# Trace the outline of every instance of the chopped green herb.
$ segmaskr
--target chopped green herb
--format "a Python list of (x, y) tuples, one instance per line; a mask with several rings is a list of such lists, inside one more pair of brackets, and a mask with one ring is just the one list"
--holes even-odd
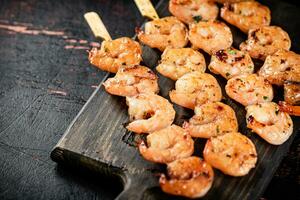
[(229, 54), (234, 55), (236, 54), (236, 51), (231, 49), (231, 50), (228, 51)]
[(162, 28), (158, 25), (154, 25), (155, 27), (159, 29), (160, 28)]
[(250, 69), (253, 67), (250, 65), (247, 67)]
[(263, 96), (263, 99), (266, 100), (269, 98), (267, 96)]
[(198, 22), (202, 20), (202, 16), (198, 15), (196, 16), (194, 16), (193, 19), (195, 22)]
[(108, 52), (108, 48), (106, 47), (104, 47), (104, 51), (107, 52)]
[(217, 133), (221, 132), (220, 131), (219, 126), (217, 126), (216, 129)]
[(225, 75), (228, 77), (229, 75), (230, 77), (230, 73), (228, 71)]

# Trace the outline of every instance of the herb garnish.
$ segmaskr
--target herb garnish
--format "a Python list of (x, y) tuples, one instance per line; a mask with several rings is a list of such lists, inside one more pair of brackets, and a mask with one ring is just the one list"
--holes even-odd
[(231, 50), (228, 51), (229, 54), (234, 55), (236, 54), (236, 51), (231, 49)]
[(202, 20), (202, 16), (198, 15), (197, 16), (193, 16), (193, 20), (198, 23), (198, 22)]

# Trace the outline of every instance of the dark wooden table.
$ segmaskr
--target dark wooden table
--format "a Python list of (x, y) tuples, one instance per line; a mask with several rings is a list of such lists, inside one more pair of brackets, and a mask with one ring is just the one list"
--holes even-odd
[[(88, 11), (96, 11), (100, 14), (112, 37), (127, 36), (134, 36), (134, 27), (142, 25), (143, 19), (131, 0), (116, 1), (106, 0), (59, 0), (55, 1), (47, 0), (43, 1), (35, 0), (1, 0), (0, 5), (0, 199), (113, 199), (122, 189), (119, 183), (102, 176), (96, 175), (81, 169), (75, 169), (71, 167), (59, 166), (50, 159), (49, 155), (51, 150), (60, 138), (69, 124), (85, 103), (105, 73), (94, 68), (88, 63), (86, 49), (96, 45), (95, 40), (83, 18), (83, 14)], [(300, 136), (297, 136), (288, 154), (283, 161), (263, 197), (267, 199), (285, 198), (299, 196), (300, 176)]]

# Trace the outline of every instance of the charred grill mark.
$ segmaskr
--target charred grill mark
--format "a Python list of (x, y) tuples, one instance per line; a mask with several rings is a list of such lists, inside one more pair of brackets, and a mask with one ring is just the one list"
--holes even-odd
[(143, 114), (143, 119), (148, 119), (152, 117), (155, 113), (154, 111), (148, 111)]
[(210, 174), (207, 172), (202, 172), (201, 175), (202, 176), (208, 179), (209, 177), (210, 179)]
[(251, 114), (247, 119), (247, 122), (251, 124), (254, 122), (254, 118)]
[(256, 34), (258, 31), (259, 30), (253, 30), (255, 31), (251, 32), (250, 36), (256, 41), (254, 42), (258, 42), (259, 40)]
[(217, 106), (217, 110), (220, 111), (222, 111), (224, 108), (221, 106)]
[[(137, 69), (138, 67), (138, 65), (135, 65), (135, 66), (123, 68), (123, 70), (121, 71), (126, 72)], [(123, 64), (123, 63), (122, 62), (122, 64)]]
[(258, 156), (257, 155), (252, 153), (249, 155), (254, 158)]
[(231, 3), (228, 7), (228, 10), (232, 12), (234, 12), (234, 10), (235, 10), (233, 5)]
[(215, 54), (218, 59), (223, 62), (225, 62), (228, 57), (227, 53), (223, 50), (219, 50), (221, 51), (216, 52), (216, 54)]
[(240, 60), (244, 59), (245, 56), (243, 54), (242, 56), (236, 57), (235, 58), (235, 62), (242, 61)]

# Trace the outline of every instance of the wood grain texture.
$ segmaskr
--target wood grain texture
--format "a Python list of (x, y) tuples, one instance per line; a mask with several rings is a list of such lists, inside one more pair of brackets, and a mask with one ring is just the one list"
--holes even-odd
[[(82, 16), (86, 12), (94, 10), (100, 12), (104, 21), (113, 37), (130, 36), (134, 35), (134, 28), (140, 25), (143, 20), (133, 1), (129, 0), (59, 0), (55, 1), (49, 0), (40, 1), (36, 0), (2, 0), (0, 4), (0, 24), (19, 26), (24, 26), (34, 30), (63, 31), (69, 38), (64, 38), (42, 34), (36, 35), (17, 33), (0, 27), (0, 199), (99, 199), (103, 200), (115, 198), (122, 189), (116, 179), (107, 178), (101, 174), (88, 172), (80, 168), (58, 165), (50, 160), (49, 156), (52, 149), (94, 90), (92, 86), (97, 85), (106, 74), (89, 65), (85, 50), (75, 49), (65, 49), (66, 45), (83, 46), (89, 46), (84, 44), (79, 44), (80, 38), (91, 43), (95, 39)], [(299, 195), (300, 165), (300, 138), (298, 133), (292, 146), (275, 175), (263, 197), (270, 199), (292, 199)], [(298, 13), (299, 9), (291, 4), (287, 3), (278, 4), (268, 0), (268, 4), (273, 9), (282, 10), (288, 10), (292, 13)], [(282, 14), (273, 16), (277, 23), (281, 18), (295, 27), (299, 27), (298, 20), (286, 12)], [(297, 29), (287, 27), (294, 43), (299, 44), (299, 33)], [(156, 187), (146, 191), (146, 195), (153, 198), (152, 193), (160, 193), (160, 189)], [(65, 92), (66, 95), (55, 94), (54, 90)], [(66, 41), (76, 39), (76, 44)], [(126, 135), (128, 141), (131, 135)], [(299, 52), (299, 46), (295, 50)]]
[[(0, 5), (0, 24), (12, 26), (24, 26), (31, 30), (63, 31), (68, 38), (64, 38), (60, 36), (37, 35), (18, 33), (0, 27), (0, 199), (113, 199), (120, 191), (120, 187), (112, 180), (108, 180), (101, 176), (90, 175), (82, 170), (76, 170), (59, 166), (49, 158), (50, 152), (73, 119), (80, 110), (94, 90), (92, 86), (97, 85), (106, 74), (89, 65), (86, 50), (74, 49), (65, 49), (65, 45), (90, 46), (85, 44), (79, 44), (79, 40), (86, 40), (91, 43), (96, 41), (83, 17), (84, 13), (93, 10), (97, 10), (103, 14), (103, 19), (113, 37), (119, 37), (125, 35), (131, 37), (134, 33), (134, 28), (142, 23), (142, 19), (132, 0), (110, 0), (104, 1), (78, 0), (75, 4), (73, 0), (56, 1), (18, 0), (1, 0)], [(54, 90), (64, 91), (66, 96), (53, 93)], [(76, 44), (66, 41), (71, 39), (77, 40)], [(109, 23), (113, 20), (117, 23)], [(126, 22), (131, 22), (122, 26)]]
[[(136, 148), (137, 141), (140, 140), (140, 136), (126, 131), (123, 125), (128, 121), (127, 108), (124, 98), (109, 95), (100, 84), (68, 129), (53, 151), (52, 156), (53, 160), (66, 163), (75, 162), (79, 165), (85, 165), (93, 168), (99, 172), (104, 171), (104, 173), (119, 177), (123, 180), (125, 189), (116, 199), (174, 199), (175, 197), (165, 194), (159, 189), (157, 173), (163, 171), (162, 165), (155, 164), (144, 160), (139, 154)], [(215, 180), (212, 188), (203, 199), (258, 199), (268, 184), (280, 163), (290, 146), (300, 127), (300, 118), (293, 118), (294, 124), (294, 133), (288, 141), (280, 146), (274, 146), (267, 143), (246, 128), (245, 111), (244, 107), (229, 99), (223, 90), (224, 99), (223, 101), (232, 107), (236, 112), (239, 123), (240, 131), (249, 137), (254, 143), (256, 147), (258, 155), (258, 162), (255, 169), (251, 170), (249, 174), (240, 178), (235, 178), (224, 175), (217, 170)], [(143, 46), (143, 59), (146, 65), (153, 69), (157, 64), (160, 54), (161, 53)], [(160, 95), (168, 99), (168, 93), (174, 86), (174, 82), (166, 78), (159, 75)], [(273, 17), (273, 24), (281, 24), (284, 17), (288, 17), (291, 13), (276, 9), (283, 7), (279, 3), (271, 5), (272, 14), (280, 18)], [(177, 113), (175, 123), (181, 125), (183, 121), (191, 117), (191, 112), (178, 106), (174, 106)], [(159, 16), (168, 16), (168, 2), (161, 0), (157, 7)], [(245, 35), (232, 27), (234, 38), (234, 46), (237, 47), (245, 39)], [(196, 150), (195, 155), (202, 156), (201, 154), (205, 140), (197, 139), (195, 147)], [(284, 24), (283, 28), (289, 32), (289, 29), (295, 30), (296, 24)], [(224, 79), (219, 76), (216, 76), (223, 89), (226, 83)], [(278, 101), (282, 96), (282, 91), (276, 90), (276, 98), (273, 100)], [(294, 50), (298, 51), (300, 46), (296, 43), (293, 43)], [(300, 35), (299, 31), (290, 33), (293, 39), (293, 34)], [(105, 76), (102, 81), (107, 80)]]

